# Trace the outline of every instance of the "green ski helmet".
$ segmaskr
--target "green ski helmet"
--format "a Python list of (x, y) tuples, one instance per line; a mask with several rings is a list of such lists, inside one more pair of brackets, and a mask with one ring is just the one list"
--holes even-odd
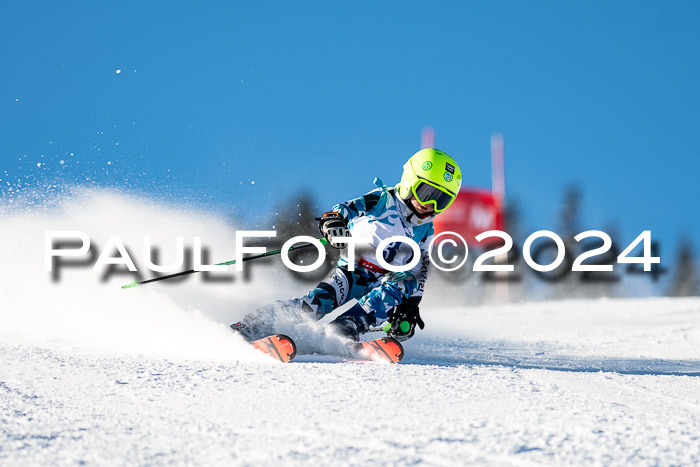
[(440, 213), (449, 207), (457, 196), (461, 187), (462, 179), (461, 171), (455, 160), (447, 154), (434, 148), (425, 148), (417, 152), (405, 163), (401, 180), (397, 187), (399, 197), (407, 201), (413, 195), (422, 205), (433, 204), (435, 213)]

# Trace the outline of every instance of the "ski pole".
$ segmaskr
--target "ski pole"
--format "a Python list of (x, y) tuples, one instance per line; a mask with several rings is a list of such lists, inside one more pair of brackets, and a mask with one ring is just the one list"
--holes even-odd
[[(369, 328), (367, 332), (384, 332), (388, 333), (391, 328), (391, 324), (387, 322), (381, 327)], [(404, 333), (408, 333), (410, 329), (410, 323), (407, 321), (401, 321), (399, 325), (400, 330)]]
[[(197, 272), (201, 272), (194, 269), (180, 272), (143, 281), (136, 280), (132, 283), (121, 286), (123, 289), (135, 287), (141, 285), (191, 274)], [(282, 249), (271, 251), (260, 254), (242, 258), (241, 262), (244, 262), (275, 255), (282, 253)], [(314, 245), (310, 242), (303, 242), (305, 243), (300, 243), (289, 248), (288, 251), (291, 251), (309, 247)], [(218, 263), (215, 265), (232, 265), (236, 263), (236, 260), (227, 261), (227, 262)], [(319, 240), (323, 245), (327, 245), (328, 241), (324, 238), (320, 238)]]

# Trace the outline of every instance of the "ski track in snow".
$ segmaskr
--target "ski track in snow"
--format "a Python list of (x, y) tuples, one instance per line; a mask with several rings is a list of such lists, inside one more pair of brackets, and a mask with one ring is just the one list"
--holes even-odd
[[(0, 455), (0, 465), (152, 465), (175, 464), (210, 465), (332, 464), (353, 465), (459, 464), (498, 465), (700, 465), (700, 299), (575, 300), (469, 308), (444, 305), (451, 285), (430, 282), (421, 309), (427, 328), (405, 344), (407, 357), (398, 365), (343, 363), (340, 357), (301, 354), (294, 363), (283, 365), (270, 360), (230, 333), (226, 325), (256, 306), (306, 291), (271, 267), (263, 280), (258, 269), (251, 280), (204, 285), (196, 280), (122, 291), (123, 275), (102, 283), (90, 269), (66, 268), (58, 284), (43, 270), (43, 231), (53, 229), (81, 229), (102, 246), (109, 235), (120, 235), (131, 247), (147, 234), (163, 249), (163, 264), (168, 263), (173, 231), (187, 238), (202, 234), (212, 248), (212, 258), (230, 258), (231, 226), (210, 215), (151, 204), (111, 192), (89, 192), (43, 212), (0, 212), (0, 256), (14, 267), (0, 269)], [(313, 326), (292, 336), (313, 341)], [(328, 338), (321, 346), (339, 345)]]
[(211, 464), (334, 463), (352, 464), (473, 463), (498, 465), (540, 463), (556, 465), (607, 464), (691, 464), (700, 462), (700, 379), (687, 376), (631, 375), (515, 368), (501, 365), (464, 365), (460, 366), (302, 363), (224, 363), (58, 353), (33, 346), (1, 346), (3, 365), (0, 399), (3, 415), (0, 424), (0, 460), (7, 465), (98, 463), (154, 464), (177, 463)]

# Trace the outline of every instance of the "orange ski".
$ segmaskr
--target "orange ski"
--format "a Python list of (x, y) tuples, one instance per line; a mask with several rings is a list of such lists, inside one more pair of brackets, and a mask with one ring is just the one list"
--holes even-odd
[(281, 334), (275, 334), (251, 342), (257, 349), (284, 363), (291, 361), (296, 356), (296, 346), (293, 340), (288, 336)]
[(357, 343), (355, 348), (360, 355), (364, 358), (371, 360), (387, 361), (391, 363), (397, 363), (404, 357), (404, 350), (401, 344), (391, 337), (383, 337), (372, 341)]

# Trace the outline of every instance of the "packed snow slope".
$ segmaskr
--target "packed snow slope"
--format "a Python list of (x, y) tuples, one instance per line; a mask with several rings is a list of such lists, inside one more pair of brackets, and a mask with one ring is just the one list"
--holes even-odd
[[(234, 226), (217, 217), (197, 210), (152, 203), (115, 193), (91, 191), (79, 193), (45, 206), (15, 204), (0, 208), (0, 256), (6, 261), (0, 272), (0, 465), (75, 464), (123, 464), (268, 465), (282, 461), (286, 464), (425, 464), (687, 465), (700, 463), (700, 299), (658, 299), (565, 301), (471, 308), (444, 305), (441, 301), (449, 286), (429, 282), (422, 312), (428, 327), (405, 345), (407, 358), (399, 365), (349, 363), (337, 357), (302, 354), (294, 364), (279, 364), (253, 350), (226, 327), (249, 310), (273, 300), (294, 296), (306, 291), (281, 267), (271, 264), (219, 284), (191, 278), (176, 284), (154, 284), (124, 291), (120, 285), (131, 280), (129, 275), (107, 275), (87, 267), (64, 268), (56, 281), (44, 268), (44, 231), (49, 230), (84, 230), (99, 249), (105, 246), (110, 236), (119, 236), (142, 265), (142, 236), (150, 236), (161, 249), (162, 265), (174, 259), (175, 236), (201, 237), (215, 261), (231, 259)], [(301, 341), (311, 339), (313, 326), (298, 328)]]

